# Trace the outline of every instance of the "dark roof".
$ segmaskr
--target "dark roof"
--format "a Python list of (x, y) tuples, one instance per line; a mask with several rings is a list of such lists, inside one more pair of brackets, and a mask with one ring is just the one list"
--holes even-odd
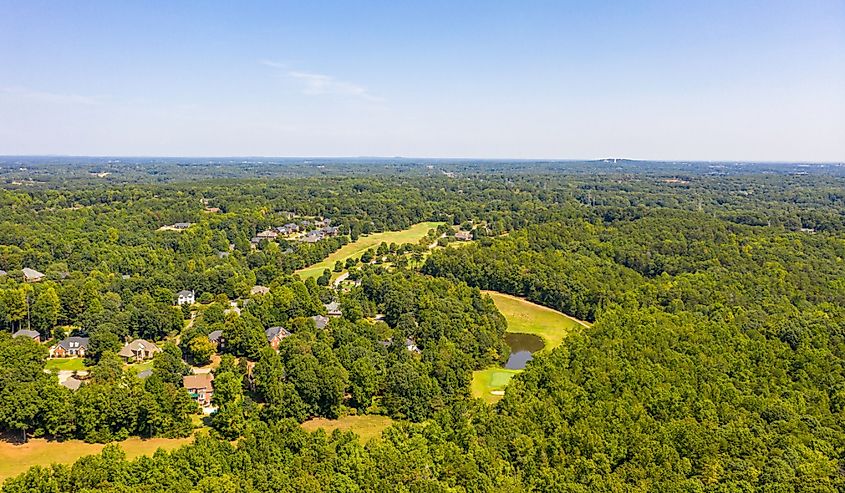
[(268, 342), (277, 337), (280, 339), (287, 337), (291, 335), (291, 333), (282, 327), (278, 326), (276, 327), (272, 327), (265, 330), (265, 332)]
[(21, 329), (16, 332), (12, 335), (13, 338), (22, 337), (28, 337), (33, 339), (37, 337), (40, 337), (40, 333), (36, 331), (32, 330), (25, 329)]
[(64, 339), (56, 345), (66, 350), (83, 348), (87, 349), (89, 342), (89, 337), (82, 337), (75, 336)]
[(311, 317), (315, 324), (316, 328), (321, 329), (325, 328), (328, 323), (329, 319), (326, 317), (321, 315), (317, 315)]
[(178, 296), (191, 296), (194, 294), (193, 291), (186, 290), (182, 290), (177, 293)]

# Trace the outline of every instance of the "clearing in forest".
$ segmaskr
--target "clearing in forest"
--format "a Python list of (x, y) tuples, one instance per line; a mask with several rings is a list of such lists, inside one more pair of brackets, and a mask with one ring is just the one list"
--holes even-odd
[(335, 429), (339, 429), (343, 431), (352, 431), (361, 437), (361, 441), (365, 443), (371, 439), (381, 434), (383, 430), (390, 426), (392, 422), (391, 418), (385, 416), (375, 415), (360, 415), (356, 416), (347, 416), (337, 419), (315, 418), (302, 423), (302, 427), (307, 431), (312, 432), (322, 428), (329, 434)]
[(416, 243), (425, 236), (429, 230), (437, 228), (443, 222), (422, 222), (414, 225), (407, 229), (399, 231), (389, 231), (371, 234), (367, 236), (361, 236), (355, 241), (345, 245), (322, 261), (309, 267), (295, 271), (304, 279), (311, 277), (319, 277), (325, 269), (332, 270), (337, 260), (344, 262), (349, 258), (358, 258), (368, 249), (376, 247), (383, 242), (400, 244), (407, 243)]
[[(492, 297), (496, 306), (505, 318), (508, 324), (506, 332), (533, 334), (543, 339), (545, 346), (539, 353), (547, 352), (559, 346), (567, 335), (574, 330), (590, 326), (590, 324), (549, 308), (533, 303), (522, 298), (493, 291), (482, 291)], [(503, 397), (505, 388), (512, 378), (523, 370), (513, 370), (497, 367), (472, 372), (471, 392), (474, 397), (481, 398), (488, 403), (495, 403)]]
[(545, 344), (544, 352), (550, 351), (560, 345), (568, 333), (582, 327), (590, 327), (589, 323), (574, 318), (561, 312), (539, 305), (518, 297), (493, 291), (482, 291), (486, 294), (490, 295), (499, 311), (503, 314), (508, 323), (507, 332), (514, 333), (524, 333), (537, 335), (544, 340)]
[[(66, 464), (71, 464), (81, 457), (100, 453), (106, 444), (87, 443), (80, 440), (69, 440), (60, 442), (41, 439), (30, 439), (26, 444), (17, 444), (5, 441), (0, 441), (0, 482), (10, 477), (17, 476), (35, 465), (48, 466), (55, 463)], [(117, 443), (125, 452), (128, 460), (144, 455), (150, 456), (160, 448), (168, 451), (193, 442), (193, 437), (173, 439), (163, 438), (142, 439), (134, 437)]]

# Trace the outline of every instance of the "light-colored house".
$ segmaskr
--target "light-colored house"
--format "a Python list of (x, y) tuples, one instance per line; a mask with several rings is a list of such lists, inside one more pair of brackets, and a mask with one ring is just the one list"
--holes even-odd
[(30, 268), (23, 268), (22, 270), (24, 277), (25, 282), (37, 282), (41, 281), (46, 277), (45, 274)]
[(4, 276), (8, 274), (7, 273), (5, 270), (0, 269), (0, 276)]
[(259, 285), (255, 285), (257, 286), (252, 287), (250, 293), (252, 295), (265, 295), (269, 293), (270, 289), (267, 287)]
[(339, 317), (343, 314), (340, 308), (340, 304), (336, 301), (332, 301), (332, 302), (324, 305), (327, 311), (328, 317)]
[(25, 329), (21, 329), (16, 332), (11, 336), (14, 338), (23, 337), (31, 339), (38, 343), (42, 342), (41, 341), (40, 333), (36, 331), (32, 330)]
[(270, 230), (266, 230), (257, 234), (256, 237), (260, 239), (272, 240), (277, 238), (278, 237), (278, 233), (274, 231)]
[(213, 394), (213, 382), (214, 376), (210, 373), (188, 375), (183, 377), (183, 386), (194, 399), (203, 407), (210, 406)]
[(183, 290), (177, 293), (177, 305), (192, 304), (195, 302), (195, 296), (193, 290)]
[(266, 329), (265, 333), (269, 344), (273, 349), (278, 350), (279, 345), (282, 340), (287, 337), (291, 335), (291, 333), (282, 327), (277, 326)]
[(172, 229), (183, 230), (188, 229), (191, 225), (191, 223), (185, 222), (177, 222), (172, 225)]
[(155, 344), (141, 339), (137, 339), (125, 345), (117, 354), (127, 362), (132, 361), (142, 361), (153, 358), (156, 353), (161, 352), (161, 349)]
[(455, 238), (460, 241), (471, 241), (473, 238), (472, 232), (468, 231), (459, 231), (455, 233)]
[(88, 348), (89, 342), (89, 337), (75, 337), (68, 337), (50, 348), (49, 353), (51, 358), (68, 357), (84, 357)]
[(406, 349), (407, 350), (413, 353), (420, 354), (421, 352), (415, 341), (411, 338), (406, 338), (404, 345)]

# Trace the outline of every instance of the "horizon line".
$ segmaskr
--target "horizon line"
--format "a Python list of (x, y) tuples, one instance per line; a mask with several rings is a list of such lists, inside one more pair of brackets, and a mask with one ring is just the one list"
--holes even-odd
[(110, 159), (281, 159), (289, 160), (294, 159), (303, 159), (342, 160), (347, 159), (364, 160), (368, 159), (377, 160), (445, 160), (470, 161), (553, 162), (593, 162), (616, 161), (666, 163), (714, 163), (757, 164), (801, 164), (824, 165), (845, 165), (845, 160), (829, 161), (798, 160), (712, 159), (661, 159), (618, 157), (584, 158), (519, 158), (497, 157), (417, 156), (322, 156), (244, 155), (157, 155), (85, 154), (0, 154), (0, 159), (13, 158), (87, 158)]

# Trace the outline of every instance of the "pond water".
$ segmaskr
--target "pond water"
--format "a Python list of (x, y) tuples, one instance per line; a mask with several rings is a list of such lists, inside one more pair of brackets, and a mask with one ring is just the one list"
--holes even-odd
[(536, 352), (544, 348), (544, 341), (539, 337), (533, 334), (513, 333), (505, 333), (504, 339), (511, 349), (510, 355), (508, 360), (504, 367), (508, 369), (518, 370), (523, 369), (532, 358), (532, 353)]

